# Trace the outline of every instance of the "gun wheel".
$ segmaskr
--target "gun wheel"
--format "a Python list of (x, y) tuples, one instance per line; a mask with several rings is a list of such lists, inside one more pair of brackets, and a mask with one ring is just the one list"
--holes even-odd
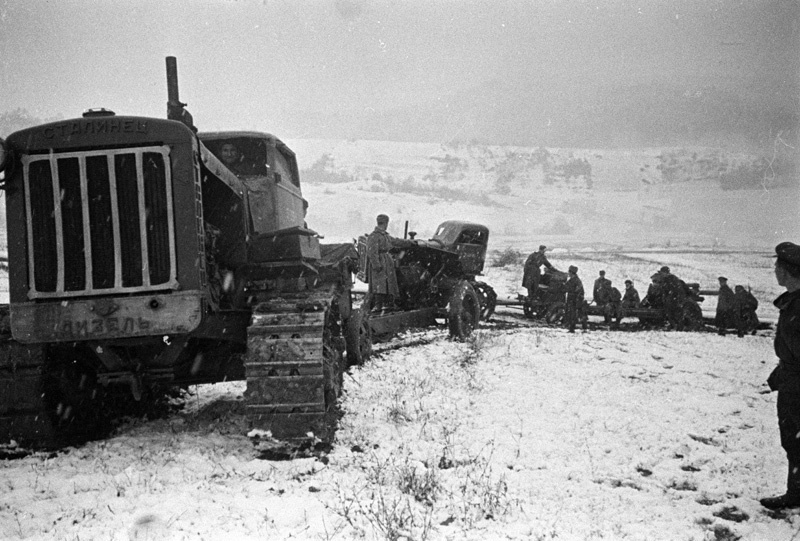
[(467, 338), (477, 326), (480, 319), (480, 302), (476, 293), (472, 286), (466, 281), (459, 281), (452, 293), (449, 302), (448, 323), (451, 338), (458, 340), (463, 340)]
[(682, 327), (684, 330), (695, 331), (701, 330), (703, 327), (702, 311), (699, 305), (695, 302), (691, 300), (687, 300), (684, 304), (682, 311)]

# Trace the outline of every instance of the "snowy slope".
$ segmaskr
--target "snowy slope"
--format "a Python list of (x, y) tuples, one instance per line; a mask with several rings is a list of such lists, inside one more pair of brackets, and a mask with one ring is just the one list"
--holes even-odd
[[(742, 338), (705, 333), (595, 331), (570, 335), (562, 329), (536, 326), (507, 308), (466, 343), (447, 341), (444, 328), (418, 332), (379, 346), (374, 360), (346, 375), (342, 417), (332, 450), (326, 456), (285, 461), (259, 460), (245, 436), (241, 383), (194, 387), (182, 411), (160, 421), (126, 423), (112, 438), (53, 455), (36, 455), (0, 462), (0, 539), (75, 539), (132, 540), (380, 539), (705, 540), (789, 540), (800, 528), (800, 514), (777, 518), (764, 512), (757, 498), (783, 490), (785, 459), (779, 443), (774, 397), (762, 384), (774, 364), (771, 330)], [(550, 258), (557, 267), (578, 263), (585, 284), (603, 267), (615, 282), (629, 275), (641, 281), (652, 266), (667, 261), (679, 275), (699, 278), (719, 271), (704, 253), (668, 261), (664, 253), (645, 256), (561, 253)], [(771, 274), (771, 260), (752, 254), (723, 261), (732, 276), (749, 278), (764, 308), (779, 291)], [(517, 295), (521, 266), (488, 267), (485, 280), (495, 286), (502, 299)]]

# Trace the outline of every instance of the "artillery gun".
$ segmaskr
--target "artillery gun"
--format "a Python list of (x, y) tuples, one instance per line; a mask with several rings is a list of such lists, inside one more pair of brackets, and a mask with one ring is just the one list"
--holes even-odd
[[(478, 325), (481, 319), (488, 319), (494, 311), (497, 296), (492, 287), (478, 279), (484, 267), (489, 235), (487, 226), (463, 221), (446, 221), (439, 225), (430, 240), (415, 239), (417, 233), (411, 232), (402, 240), (398, 240), (392, 251), (396, 265), (395, 269), (399, 291), (393, 308), (382, 313), (370, 313), (371, 300), (368, 294), (352, 319), (359, 323), (350, 327), (358, 332), (349, 338), (348, 352), (353, 352), (350, 363), (362, 363), (369, 354), (371, 341), (385, 340), (407, 328), (437, 325), (437, 319), (447, 320), (450, 337), (461, 340), (467, 338)], [(367, 283), (367, 235), (362, 235), (357, 239), (358, 261), (358, 279)]]
[[(295, 154), (273, 135), (256, 132), (197, 133), (191, 117), (178, 98), (176, 59), (167, 57), (168, 119), (120, 116), (106, 110), (90, 110), (79, 118), (37, 126), (11, 134), (3, 147), (8, 153), (4, 174), (7, 215), (10, 305), (0, 307), (0, 443), (11, 440), (28, 447), (54, 448), (106, 435), (114, 413), (127, 413), (168, 387), (246, 379), (246, 412), (250, 425), (279, 442), (300, 443), (332, 438), (337, 397), (341, 394), (345, 335), (351, 323), (352, 245), (324, 246), (304, 222), (307, 203), (302, 196)], [(253, 167), (235, 173), (221, 161), (220, 147), (225, 141), (240, 145)]]
[[(715, 290), (701, 290), (698, 283), (685, 283), (679, 280), (675, 283), (670, 282), (669, 286), (674, 289), (681, 288), (682, 295), (666, 295), (665, 286), (652, 287), (639, 307), (631, 308), (620, 308), (619, 319), (628, 318), (636, 318), (645, 326), (661, 325), (668, 321), (681, 330), (698, 330), (703, 328), (704, 320), (700, 305), (704, 300), (703, 295), (717, 295)], [(541, 277), (536, 295), (532, 298), (524, 295), (518, 295), (517, 299), (496, 300), (496, 304), (516, 308), (521, 307), (525, 316), (534, 319), (542, 319), (553, 326), (561, 323), (565, 314), (566, 289), (567, 273), (553, 269), (547, 268)], [(583, 309), (584, 316), (600, 316), (608, 321), (611, 319), (606, 306), (594, 304), (593, 298), (591, 302), (585, 302)]]
[(542, 319), (552, 325), (560, 323), (564, 317), (566, 306), (566, 283), (569, 273), (546, 267), (544, 272), (541, 276), (536, 293), (532, 298), (526, 295), (519, 294), (516, 299), (504, 299), (496, 300), (496, 304), (516, 308), (522, 308), (525, 317), (533, 319)]

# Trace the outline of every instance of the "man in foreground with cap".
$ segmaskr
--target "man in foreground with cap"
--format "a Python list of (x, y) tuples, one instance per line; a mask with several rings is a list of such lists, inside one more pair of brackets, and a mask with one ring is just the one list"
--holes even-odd
[(570, 266), (568, 270), (568, 278), (565, 284), (566, 299), (565, 314), (565, 323), (568, 328), (568, 332), (574, 333), (577, 322), (580, 317), (583, 330), (587, 329), (586, 319), (584, 313), (584, 290), (581, 279), (577, 276), (578, 268), (575, 266)]
[(368, 236), (366, 249), (367, 255), (367, 266), (368, 288), (372, 311), (382, 311), (392, 307), (394, 298), (399, 294), (394, 260), (389, 252), (393, 245), (393, 239), (387, 232), (389, 217), (383, 213), (377, 216), (377, 224), (373, 232)]
[(774, 342), (774, 350), (780, 362), (770, 375), (767, 382), (771, 390), (778, 392), (777, 401), (777, 410), (781, 444), (787, 455), (788, 463), (787, 489), (785, 494), (761, 499), (760, 503), (766, 508), (775, 510), (800, 507), (800, 416), (800, 246), (790, 242), (784, 242), (776, 246), (775, 274), (778, 284), (787, 289), (773, 302), (780, 312)]
[(724, 336), (727, 328), (736, 327), (734, 308), (734, 291), (728, 286), (726, 277), (720, 276), (718, 279), (720, 285), (718, 295), (716, 313), (714, 322), (718, 329), (718, 334)]
[(529, 255), (525, 262), (524, 267), (522, 286), (527, 289), (529, 301), (533, 301), (536, 296), (538, 291), (538, 287), (541, 277), (541, 267), (544, 266), (550, 269), (556, 270), (544, 255), (547, 248), (545, 245), (540, 245), (538, 251)]

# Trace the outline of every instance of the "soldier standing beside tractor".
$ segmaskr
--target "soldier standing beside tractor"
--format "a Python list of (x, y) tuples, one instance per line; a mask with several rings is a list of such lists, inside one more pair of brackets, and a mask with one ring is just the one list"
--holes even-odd
[(399, 291), (395, 269), (395, 263), (389, 252), (392, 248), (394, 239), (387, 232), (389, 217), (381, 213), (377, 218), (377, 225), (367, 239), (367, 273), (368, 279), (371, 311), (382, 312), (393, 307), (394, 299), (399, 295)]

